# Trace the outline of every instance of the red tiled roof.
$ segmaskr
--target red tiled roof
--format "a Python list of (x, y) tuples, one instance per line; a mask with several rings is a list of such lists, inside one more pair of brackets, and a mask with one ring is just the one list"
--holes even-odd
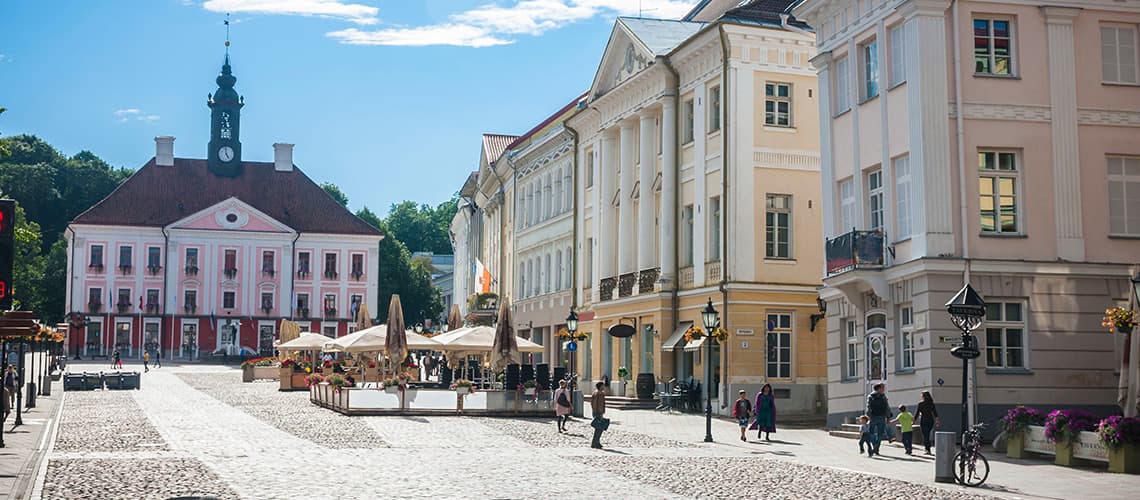
[(244, 172), (236, 178), (219, 177), (208, 171), (207, 160), (176, 158), (173, 166), (156, 166), (153, 158), (104, 199), (75, 218), (73, 223), (82, 224), (163, 227), (232, 197), (236, 198), (297, 231), (332, 234), (381, 235), (380, 231), (355, 216), (296, 167), (290, 172), (277, 172), (272, 162), (244, 162)]
[(483, 144), (484, 154), (488, 163), (492, 163), (499, 159), (499, 158), (508, 145), (518, 138), (518, 136), (495, 134), (483, 134)]

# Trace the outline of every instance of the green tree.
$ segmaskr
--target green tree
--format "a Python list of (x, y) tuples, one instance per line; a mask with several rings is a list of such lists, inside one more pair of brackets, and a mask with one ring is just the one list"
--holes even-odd
[(333, 199), (337, 201), (343, 206), (347, 207), (349, 199), (338, 186), (331, 182), (323, 182), (320, 186), (324, 191), (330, 195)]
[[(4, 158), (10, 154), (9, 150), (7, 148), (7, 141), (0, 136), (0, 158)], [(6, 108), (0, 107), (0, 114), (3, 114), (6, 110)]]
[(16, 210), (15, 239), (15, 256), (13, 266), (13, 274), (12, 295), (14, 309), (21, 310), (41, 311), (46, 298), (43, 293), (43, 280), (46, 263), (46, 259), (40, 254), (40, 249), (42, 237), (39, 225), (27, 219), (25, 211), (17, 201)]
[(387, 223), (366, 207), (356, 212), (357, 216), (378, 229), (385, 234), (385, 238), (381, 241), (379, 251), (379, 300), (376, 315), (380, 322), (387, 321), (387, 307), (390, 302), (392, 294), (399, 294), (404, 311), (405, 320), (412, 325), (427, 318), (436, 319), (442, 312), (442, 302), (439, 291), (431, 285), (431, 272), (420, 264), (414, 263), (411, 254), (406, 245), (392, 234)]
[(418, 205), (411, 201), (405, 201), (392, 205), (386, 220), (393, 235), (407, 244), (408, 248), (414, 252), (424, 251), (439, 254), (452, 254), (452, 248), (449, 235), (451, 221), (456, 212), (458, 200), (457, 195), (435, 207), (425, 204)]

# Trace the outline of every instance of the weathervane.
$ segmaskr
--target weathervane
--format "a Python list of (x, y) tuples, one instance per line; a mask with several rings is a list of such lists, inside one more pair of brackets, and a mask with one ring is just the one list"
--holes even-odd
[(224, 22), (226, 29), (226, 41), (225, 39), (226, 54), (228, 57), (228, 49), (230, 45), (230, 35), (229, 30), (230, 22), (229, 18), (230, 14), (226, 13), (226, 18)]

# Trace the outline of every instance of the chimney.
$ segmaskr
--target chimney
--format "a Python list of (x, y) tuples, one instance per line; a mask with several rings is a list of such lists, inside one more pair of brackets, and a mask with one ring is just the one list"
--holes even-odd
[(157, 166), (174, 166), (174, 146), (173, 146), (175, 138), (172, 136), (155, 136), (156, 150), (155, 160)]
[(293, 150), (294, 144), (280, 143), (273, 144), (274, 150), (274, 166), (276, 171), (289, 172), (293, 170)]

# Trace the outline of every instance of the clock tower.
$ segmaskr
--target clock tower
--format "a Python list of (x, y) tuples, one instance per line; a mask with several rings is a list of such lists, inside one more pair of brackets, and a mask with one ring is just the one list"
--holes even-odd
[(216, 79), (218, 90), (208, 97), (207, 105), (211, 110), (211, 133), (208, 149), (208, 168), (213, 174), (224, 177), (239, 177), (243, 170), (242, 164), (240, 136), (240, 111), (244, 104), (244, 98), (238, 95), (234, 88), (237, 79), (232, 74), (227, 52), (221, 72)]

